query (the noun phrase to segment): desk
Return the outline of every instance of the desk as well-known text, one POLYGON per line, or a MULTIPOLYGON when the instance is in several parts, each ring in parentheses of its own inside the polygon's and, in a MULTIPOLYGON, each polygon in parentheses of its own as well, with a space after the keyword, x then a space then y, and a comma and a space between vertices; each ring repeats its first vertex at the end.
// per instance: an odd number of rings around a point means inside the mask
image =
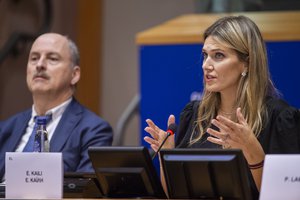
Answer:
MULTIPOLYGON (((170 114, 174 114, 179 121, 179 113, 190 100, 198 99, 201 94, 203 86, 202 81, 203 77, 202 72, 200 56, 203 45, 203 31, 217 19, 228 14, 189 14, 181 16, 175 18, 137 34, 136 38, 136 42, 139 48, 140 70, 140 86, 141 102, 140 106, 141 122, 140 128, 141 136, 141 145, 149 146, 142 138, 147 135, 144 130, 146 126, 145 120, 149 118, 153 119, 159 127, 166 128, 167 119, 170 114)), ((234 15, 245 15, 256 22, 262 33, 267 45, 271 75, 276 86, 282 93, 284 98, 293 106, 300 108, 300 94, 299 89, 294 88, 300 85, 300 65, 298 60, 300 45, 300 11, 292 12, 262 12, 230 13, 234 15)))

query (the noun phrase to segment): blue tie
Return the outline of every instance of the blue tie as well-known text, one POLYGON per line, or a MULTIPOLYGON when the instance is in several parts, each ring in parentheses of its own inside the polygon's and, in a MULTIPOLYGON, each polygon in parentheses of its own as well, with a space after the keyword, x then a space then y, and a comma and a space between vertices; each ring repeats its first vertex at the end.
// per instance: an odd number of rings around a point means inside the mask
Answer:
POLYGON ((35 124, 34 125, 33 130, 29 139, 26 145, 23 150, 23 152, 33 152, 34 150, 34 142, 37 129, 38 125, 37 123, 38 119, 42 119, 46 120, 47 124, 52 119, 52 115, 48 115, 44 116, 35 116, 34 119, 35 124))

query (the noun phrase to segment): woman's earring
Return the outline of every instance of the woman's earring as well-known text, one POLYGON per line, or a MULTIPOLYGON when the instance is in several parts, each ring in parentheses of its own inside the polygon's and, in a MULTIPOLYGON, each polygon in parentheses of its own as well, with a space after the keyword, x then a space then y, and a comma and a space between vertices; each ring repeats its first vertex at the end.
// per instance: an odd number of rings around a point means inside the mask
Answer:
POLYGON ((247 73, 246 71, 242 72, 241 76, 242 75, 244 78, 247 74, 247 73))

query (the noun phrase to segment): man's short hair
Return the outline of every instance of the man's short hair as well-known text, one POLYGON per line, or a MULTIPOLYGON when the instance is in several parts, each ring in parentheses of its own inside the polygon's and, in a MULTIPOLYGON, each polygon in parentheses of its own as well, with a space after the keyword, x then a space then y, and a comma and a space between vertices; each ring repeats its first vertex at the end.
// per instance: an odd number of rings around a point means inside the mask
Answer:
POLYGON ((68 37, 66 36, 68 43, 70 51, 71 56, 71 60, 73 64, 73 66, 79 66, 80 61, 80 57, 78 48, 74 41, 73 41, 68 37))

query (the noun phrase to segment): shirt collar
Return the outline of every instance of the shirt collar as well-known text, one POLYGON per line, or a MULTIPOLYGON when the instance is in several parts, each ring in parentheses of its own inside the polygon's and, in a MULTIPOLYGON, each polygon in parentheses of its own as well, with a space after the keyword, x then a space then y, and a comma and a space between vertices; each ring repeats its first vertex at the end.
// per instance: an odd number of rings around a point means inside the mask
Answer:
MULTIPOLYGON (((59 105, 47 111, 46 111, 45 115, 52 115, 52 120, 54 120, 63 114, 63 113, 66 109, 69 104, 71 103, 72 99, 72 97, 70 98, 59 105)), ((31 121, 33 122, 35 116, 37 116, 37 113, 34 107, 34 104, 32 107, 32 114, 31 121)))

